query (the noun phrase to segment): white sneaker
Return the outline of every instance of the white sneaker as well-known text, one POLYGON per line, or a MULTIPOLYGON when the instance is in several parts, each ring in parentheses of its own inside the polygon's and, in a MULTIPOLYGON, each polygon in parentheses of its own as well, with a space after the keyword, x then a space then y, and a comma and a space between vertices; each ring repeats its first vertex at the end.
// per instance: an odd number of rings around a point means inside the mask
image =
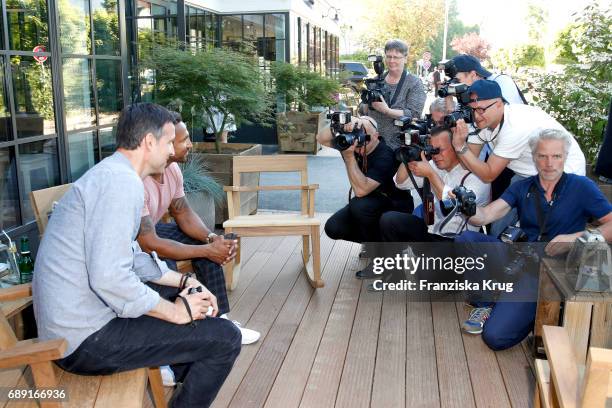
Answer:
MULTIPOLYGON (((242 335, 242 339, 241 344, 246 345, 254 343, 258 341, 261 335, 260 333, 254 330, 246 328, 243 328, 239 322, 232 320, 232 321, 240 330, 242 335)), ((226 313, 219 317, 229 320, 226 313)))
POLYGON ((163 385, 167 387, 172 387, 176 385, 174 372, 173 371, 170 366, 160 366, 160 369, 163 385))

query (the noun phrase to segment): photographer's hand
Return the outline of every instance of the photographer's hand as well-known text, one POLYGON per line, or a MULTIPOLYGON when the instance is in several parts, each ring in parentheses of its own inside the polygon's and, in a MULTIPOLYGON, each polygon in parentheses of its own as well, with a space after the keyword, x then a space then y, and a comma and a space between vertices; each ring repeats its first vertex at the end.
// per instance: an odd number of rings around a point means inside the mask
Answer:
POLYGON ((462 151, 466 145, 468 137, 468 129, 467 125, 463 119, 457 121, 456 127, 452 127, 452 144, 455 151, 462 151))
POLYGON ((545 253, 549 256, 555 256, 560 255, 566 252, 571 248, 571 244, 575 242, 576 239, 582 235, 583 231, 577 233, 571 234, 562 234, 555 237, 549 242, 545 248, 545 253))
POLYGON ((411 172, 416 176, 430 178, 433 172, 433 169, 427 160, 423 151, 421 151, 421 161, 413 161, 408 163, 408 167, 411 172))
POLYGON ((372 103, 372 107, 377 111, 385 115, 388 115, 390 109, 385 100, 381 96, 381 101, 379 102, 374 102, 372 103))

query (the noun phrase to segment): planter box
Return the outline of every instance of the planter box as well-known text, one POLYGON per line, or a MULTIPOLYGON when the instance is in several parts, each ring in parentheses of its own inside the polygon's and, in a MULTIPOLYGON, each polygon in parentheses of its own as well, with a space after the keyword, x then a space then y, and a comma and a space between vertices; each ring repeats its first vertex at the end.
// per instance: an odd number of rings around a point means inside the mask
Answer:
POLYGON ((213 196, 209 193, 205 191, 195 191, 193 192, 186 192, 185 195, 192 209, 202 220, 205 225, 212 231, 215 229, 216 220, 215 216, 216 212, 214 200, 213 196))
POLYGON ((291 112, 277 113, 277 130, 280 150, 284 152, 298 152, 316 154, 320 147, 316 140, 316 135, 318 131, 326 123, 326 112, 317 113, 303 112, 291 112))
MULTIPOLYGON (((215 153, 215 144, 212 142, 201 142, 193 144, 192 154, 200 154, 204 156, 210 170, 210 174, 219 181, 222 185, 227 186, 234 185, 233 176, 233 157, 237 155, 262 155, 262 146, 259 144, 254 144, 230 143, 221 145, 222 153, 215 153)), ((255 213, 257 211, 258 199, 258 192, 244 192, 240 194, 241 210, 241 214, 246 215, 255 213)), ((215 212, 215 224, 219 225, 229 218, 226 201, 222 206, 217 206, 215 212)), ((251 173, 241 175, 241 185, 250 186, 259 186, 259 173, 251 173)))

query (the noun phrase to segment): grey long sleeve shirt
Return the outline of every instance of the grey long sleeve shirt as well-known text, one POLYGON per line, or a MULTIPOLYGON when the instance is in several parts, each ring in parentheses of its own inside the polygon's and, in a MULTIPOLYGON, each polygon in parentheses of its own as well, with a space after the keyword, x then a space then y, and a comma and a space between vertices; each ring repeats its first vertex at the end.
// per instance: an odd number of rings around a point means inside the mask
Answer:
POLYGON ((87 338, 115 318, 136 318, 152 310, 160 300, 160 295, 142 282, 160 278, 168 269, 164 262, 142 252, 136 242, 142 208, 144 203, 144 189, 141 179, 123 154, 117 152, 95 166, 79 179, 58 203, 50 219, 39 248, 35 264, 33 284, 34 308, 40 339, 65 338, 68 342, 67 357, 87 338))

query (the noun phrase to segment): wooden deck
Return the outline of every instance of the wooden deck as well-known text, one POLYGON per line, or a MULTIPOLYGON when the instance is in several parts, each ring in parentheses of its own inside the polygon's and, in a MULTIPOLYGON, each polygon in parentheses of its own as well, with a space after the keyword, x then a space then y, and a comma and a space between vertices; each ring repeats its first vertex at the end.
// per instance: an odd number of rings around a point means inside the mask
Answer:
MULTIPOLYGON (((462 334, 459 324, 467 315, 462 304, 418 302, 409 301, 403 292, 369 293, 362 281, 354 278, 354 272, 359 269, 359 245, 330 239, 322 232, 321 253, 324 288, 313 291, 302 272, 301 247, 299 237, 243 238, 243 266, 238 288, 230 293, 231 317, 263 334, 259 342, 243 347, 241 354, 214 403, 214 407, 376 407, 531 407, 535 383, 532 369, 532 359, 525 344, 499 353, 489 350, 478 336, 462 334)), ((146 397, 146 407, 152 406, 146 397)))

